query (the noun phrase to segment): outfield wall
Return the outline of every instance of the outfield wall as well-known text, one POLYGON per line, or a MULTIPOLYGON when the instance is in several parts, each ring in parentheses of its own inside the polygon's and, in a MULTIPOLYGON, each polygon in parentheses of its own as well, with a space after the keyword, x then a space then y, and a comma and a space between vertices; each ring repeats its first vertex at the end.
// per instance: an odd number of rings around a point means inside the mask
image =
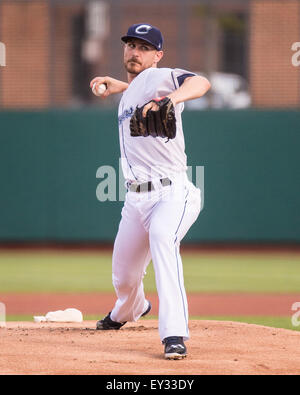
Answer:
MULTIPOLYGON (((51 241, 72 242, 80 241, 93 242, 113 240, 120 220, 120 213, 123 202, 115 201, 101 202, 97 199, 96 190, 101 179, 96 177, 97 169, 105 165, 119 169, 119 148, 116 115, 115 111, 82 110, 76 111, 51 110, 42 112, 0 112, 0 174, 1 178, 0 197, 0 242, 13 241, 51 241)), ((299 212, 300 178, 299 148, 300 144, 300 111, 267 111, 243 110, 239 111, 216 111, 184 112, 184 123, 189 167, 204 166, 205 182, 205 201, 204 208, 197 222, 193 226, 185 240, 192 242, 300 242, 300 216, 299 212)))

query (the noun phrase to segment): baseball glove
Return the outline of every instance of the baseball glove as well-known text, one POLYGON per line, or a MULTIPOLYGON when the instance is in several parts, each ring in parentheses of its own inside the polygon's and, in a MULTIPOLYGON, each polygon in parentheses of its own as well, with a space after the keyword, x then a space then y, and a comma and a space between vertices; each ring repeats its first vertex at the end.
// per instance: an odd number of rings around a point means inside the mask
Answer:
POLYGON ((147 136, 167 138, 170 139, 174 139, 176 135, 176 122, 174 106, 170 98, 165 97, 153 99, 141 107, 137 107, 132 116, 130 122, 130 126, 131 136, 135 137, 138 136, 149 137, 147 136), (159 108, 157 111, 148 110, 145 118, 142 114, 145 106, 151 102, 153 102, 157 104, 159 108))

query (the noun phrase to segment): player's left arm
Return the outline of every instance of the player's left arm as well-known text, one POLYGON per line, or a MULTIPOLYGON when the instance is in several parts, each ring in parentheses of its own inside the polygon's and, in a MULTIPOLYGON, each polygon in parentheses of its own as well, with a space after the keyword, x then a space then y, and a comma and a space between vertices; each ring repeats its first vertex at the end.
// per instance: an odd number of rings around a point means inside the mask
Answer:
MULTIPOLYGON (((170 98, 174 106, 182 102, 199 98, 205 94, 209 90, 211 86, 210 82, 204 77, 196 75, 194 75, 185 78, 181 85, 175 90, 166 96, 166 97, 170 98)), ((143 107, 142 114, 145 118, 148 110, 157 111, 159 110, 159 106, 155 102, 151 101, 143 107)))
POLYGON ((171 93, 167 95, 172 101, 174 105, 190 100, 196 99, 201 97, 210 89, 211 85, 209 81, 204 77, 196 75, 192 76, 186 78, 179 88, 175 90, 171 93))

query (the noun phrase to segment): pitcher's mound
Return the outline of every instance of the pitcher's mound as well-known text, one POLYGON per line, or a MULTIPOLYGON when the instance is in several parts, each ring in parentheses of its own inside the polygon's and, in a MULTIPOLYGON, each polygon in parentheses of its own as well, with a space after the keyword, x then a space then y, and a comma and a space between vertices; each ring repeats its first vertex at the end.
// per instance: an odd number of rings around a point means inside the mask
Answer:
POLYGON ((1 345, 0 366, 0 374, 91 374, 112 375, 116 374, 141 375, 189 375, 212 374, 300 374, 300 332, 241 323, 213 321, 190 321, 191 340, 187 341, 188 356, 185 360, 173 361, 165 360, 163 356, 163 347, 159 338, 157 320, 141 320, 136 323, 128 323, 118 331, 95 331, 95 322, 87 321, 80 324, 66 324, 50 323, 8 322, 6 328, 0 328, 1 345))

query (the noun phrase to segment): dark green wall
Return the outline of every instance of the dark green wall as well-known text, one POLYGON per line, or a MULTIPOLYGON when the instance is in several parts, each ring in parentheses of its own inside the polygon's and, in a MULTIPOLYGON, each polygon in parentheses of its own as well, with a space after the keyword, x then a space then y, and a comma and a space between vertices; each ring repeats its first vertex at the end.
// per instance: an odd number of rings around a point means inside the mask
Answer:
MULTIPOLYGON (((118 169, 119 149, 116 115, 115 111, 81 110, 77 111, 13 112, 0 112, 0 241, 113 241, 119 222, 122 202, 99 202, 96 197, 96 189, 100 180, 96 178, 96 171, 100 166, 109 165, 118 169)), ((300 217, 299 212, 300 180, 299 150, 300 144, 300 112, 294 111, 213 111, 185 112, 183 116, 189 166, 205 166, 205 201, 204 210, 186 238, 187 241, 216 242, 228 241, 233 242, 300 242, 300 217)))

